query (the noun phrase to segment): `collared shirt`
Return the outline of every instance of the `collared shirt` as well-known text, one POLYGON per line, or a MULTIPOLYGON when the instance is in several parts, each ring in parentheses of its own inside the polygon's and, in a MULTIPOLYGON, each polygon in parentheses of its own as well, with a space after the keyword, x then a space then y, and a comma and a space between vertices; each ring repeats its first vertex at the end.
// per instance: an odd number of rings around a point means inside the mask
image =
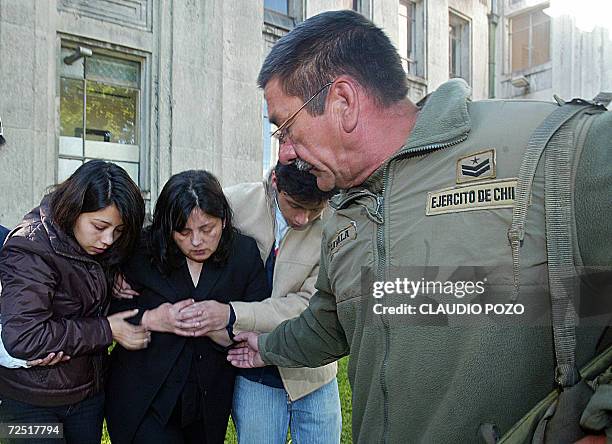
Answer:
POLYGON ((288 230, 289 226, 282 213, 279 206, 277 197, 274 199, 275 203, 275 218, 276 222, 275 227, 275 248, 277 252, 282 240, 286 234, 288 230))

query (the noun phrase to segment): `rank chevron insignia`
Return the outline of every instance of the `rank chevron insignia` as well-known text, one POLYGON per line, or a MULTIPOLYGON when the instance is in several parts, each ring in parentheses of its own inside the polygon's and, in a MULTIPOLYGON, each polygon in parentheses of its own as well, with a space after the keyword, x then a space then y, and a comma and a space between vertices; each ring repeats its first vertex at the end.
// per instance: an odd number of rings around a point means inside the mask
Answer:
MULTIPOLYGON (((490 159, 487 158, 483 161, 473 166, 467 165, 461 165, 462 174, 467 176, 478 177, 480 176, 491 168, 490 163, 490 159)), ((474 158, 474 161, 478 162, 478 158, 474 158)))
POLYGON ((481 151, 464 156, 458 159, 456 171, 457 175, 457 183, 459 184, 479 180, 492 179, 496 177, 496 163, 495 149, 491 148, 491 149, 481 151))

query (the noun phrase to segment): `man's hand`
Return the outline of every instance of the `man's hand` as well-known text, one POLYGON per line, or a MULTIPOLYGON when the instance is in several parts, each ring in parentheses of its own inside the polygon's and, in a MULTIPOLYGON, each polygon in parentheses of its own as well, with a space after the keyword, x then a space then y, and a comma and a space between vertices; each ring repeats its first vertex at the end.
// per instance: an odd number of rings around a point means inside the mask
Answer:
POLYGON ((199 324, 194 330, 194 336, 202 336, 212 331, 225 329, 228 325, 230 314, 230 305, 211 300, 207 300, 196 303, 181 310, 181 316, 190 322, 199 324))
POLYGON ((150 342, 151 338, 151 334, 143 325, 137 326, 133 325, 127 322, 125 319, 135 316, 139 311, 136 309, 117 313, 107 317, 112 332, 113 338, 116 341, 122 346, 128 350, 136 350, 146 348, 150 342))
POLYGON ((41 366, 49 366, 57 364, 57 363, 66 361, 70 359, 70 356, 64 355, 63 351, 57 352, 57 354, 53 352, 48 354, 47 357, 27 361, 26 364, 28 367, 41 366))
POLYGON ((250 368, 263 367, 266 365, 262 359, 258 347, 258 340, 259 334, 252 332, 242 332, 235 336, 234 340, 239 343, 233 348, 228 351, 228 356, 227 358, 233 366, 240 368, 250 368))
POLYGON ((190 319, 189 315, 184 312, 186 308, 194 305, 194 299, 186 299, 173 304, 165 303, 152 310, 148 310, 144 313, 141 323, 147 330, 152 331, 170 333, 178 335, 191 337, 195 336, 194 330, 201 326, 197 320, 190 319))
POLYGON ((118 299, 131 299, 135 296, 139 296, 138 292, 132 289, 128 282, 125 279, 122 273, 117 273, 114 280, 112 296, 118 299))

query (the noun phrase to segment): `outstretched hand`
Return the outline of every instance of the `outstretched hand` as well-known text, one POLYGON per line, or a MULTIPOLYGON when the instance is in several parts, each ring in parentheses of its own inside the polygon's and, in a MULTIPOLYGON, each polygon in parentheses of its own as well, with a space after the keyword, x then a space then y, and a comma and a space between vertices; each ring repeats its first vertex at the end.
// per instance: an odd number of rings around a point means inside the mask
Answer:
POLYGON ((258 341, 259 334, 252 332, 243 332, 236 335, 234 339, 238 344, 233 348, 228 351, 228 361, 234 366, 240 368, 250 368, 263 367, 266 365, 259 354, 258 341))

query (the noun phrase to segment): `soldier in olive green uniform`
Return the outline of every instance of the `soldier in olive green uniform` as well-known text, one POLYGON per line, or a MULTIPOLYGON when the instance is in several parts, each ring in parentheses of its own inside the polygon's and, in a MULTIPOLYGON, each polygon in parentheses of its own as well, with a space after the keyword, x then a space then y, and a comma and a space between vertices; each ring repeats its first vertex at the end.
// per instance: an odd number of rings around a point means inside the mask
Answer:
MULTIPOLYGON (((489 296, 505 303, 549 302, 544 201, 547 164, 540 162, 531 178, 521 169, 531 135, 559 105, 553 103, 518 101, 470 101, 468 85, 457 79, 444 83, 418 107, 406 99, 406 80, 397 53, 383 32, 357 13, 343 11, 320 14, 304 22, 276 44, 261 69, 259 83, 265 93, 271 120, 279 125, 280 159, 311 170, 323 190, 336 186, 347 190, 331 202, 335 210, 324 228, 318 290, 300 317, 284 323, 267 335, 242 334, 248 345, 231 353, 233 365, 245 367, 267 364, 316 367, 350 354, 349 377, 353 391, 353 436, 356 443, 477 442, 485 435, 490 441, 506 431, 554 388, 555 353, 550 319, 546 325, 499 324, 488 316, 466 325, 454 324, 452 315, 441 325, 429 325, 372 313, 372 294, 362 289, 362 266, 380 281, 390 280, 397 267, 437 266, 450 276, 462 266, 493 268, 489 277, 499 285, 489 296), (520 224, 520 263, 509 245, 508 236, 519 197, 521 181, 528 185, 526 217, 520 224), (513 289, 521 276, 518 299, 499 290, 513 289), (490 425, 495 432, 487 436, 482 425, 490 425)), ((612 114, 594 105, 570 120, 572 130, 559 139, 577 147, 568 167, 573 199, 570 203, 576 264, 608 266, 612 263, 612 174, 612 114)), ((580 367, 595 356, 605 325, 576 329, 576 366, 580 367)), ((612 407, 612 395, 602 397, 612 407)))

